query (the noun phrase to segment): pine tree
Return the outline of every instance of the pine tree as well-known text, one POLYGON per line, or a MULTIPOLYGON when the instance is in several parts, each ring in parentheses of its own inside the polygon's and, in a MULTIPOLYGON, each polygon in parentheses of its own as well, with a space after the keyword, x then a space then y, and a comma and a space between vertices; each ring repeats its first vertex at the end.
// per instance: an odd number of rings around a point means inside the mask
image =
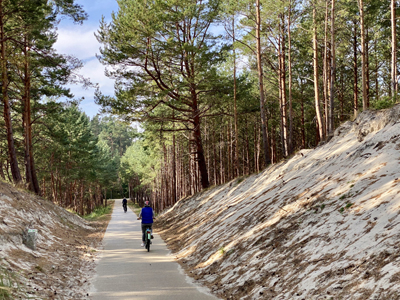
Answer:
POLYGON ((201 183, 204 188, 209 187, 209 179, 204 152, 201 130, 201 121, 203 117, 214 103, 216 97, 209 97, 224 88, 216 75, 216 64, 223 59, 224 53, 210 32, 210 26, 217 21, 219 10, 219 1, 160 1, 153 3, 142 1, 123 0, 119 2, 119 12, 113 16, 113 21, 107 25, 103 20, 96 38, 105 45, 101 50, 101 62, 115 68, 109 75, 118 79, 117 96, 115 100, 109 98, 99 97, 98 102, 104 105, 113 107, 114 111, 122 109, 125 114, 132 114, 141 119, 151 119, 161 124, 166 121, 173 123, 180 123, 184 129, 191 132, 198 168, 201 175, 201 183), (162 115, 156 113, 159 106, 164 107, 162 115))

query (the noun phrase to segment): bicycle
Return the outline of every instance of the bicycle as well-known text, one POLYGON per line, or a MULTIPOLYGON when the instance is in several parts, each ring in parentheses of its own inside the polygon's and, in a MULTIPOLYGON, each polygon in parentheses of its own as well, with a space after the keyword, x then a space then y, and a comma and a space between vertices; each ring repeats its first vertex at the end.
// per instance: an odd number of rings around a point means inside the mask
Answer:
POLYGON ((127 212, 127 201, 125 197, 122 201, 122 205, 125 213, 127 212))
POLYGON ((151 227, 146 227, 145 230, 145 242, 144 240, 145 247, 149 253, 150 249, 150 248, 152 236, 151 227))

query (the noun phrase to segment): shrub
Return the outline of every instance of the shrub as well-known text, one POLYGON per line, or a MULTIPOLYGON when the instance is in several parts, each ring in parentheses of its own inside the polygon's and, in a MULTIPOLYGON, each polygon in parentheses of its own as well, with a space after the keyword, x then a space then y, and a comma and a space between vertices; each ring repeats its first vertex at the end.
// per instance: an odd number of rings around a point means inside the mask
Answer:
POLYGON ((389 96, 385 96, 387 97, 382 97, 381 99, 374 101, 371 104, 371 108, 375 109, 376 110, 384 109, 389 108, 395 105, 395 103, 394 98, 393 98, 389 96))
POLYGON ((96 207, 93 211, 93 212, 88 215, 84 216, 84 219, 89 220, 94 220, 104 215, 111 213, 112 208, 111 207, 110 205, 106 206, 102 206, 96 207))

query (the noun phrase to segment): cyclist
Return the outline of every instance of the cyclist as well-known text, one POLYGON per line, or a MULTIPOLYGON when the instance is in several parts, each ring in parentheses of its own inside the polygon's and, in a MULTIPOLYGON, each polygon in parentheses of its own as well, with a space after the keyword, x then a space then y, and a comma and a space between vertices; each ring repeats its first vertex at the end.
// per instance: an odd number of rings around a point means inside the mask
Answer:
POLYGON ((125 213, 127 212, 127 200, 125 197, 122 201, 122 205, 125 213))
POLYGON ((138 218, 138 220, 142 220, 141 224, 142 230, 142 242, 141 247, 145 246, 144 245, 145 239, 145 232, 146 228, 150 227, 151 230, 152 228, 154 216, 154 212, 152 208, 150 206, 149 201, 145 201, 145 205, 142 209, 138 218))

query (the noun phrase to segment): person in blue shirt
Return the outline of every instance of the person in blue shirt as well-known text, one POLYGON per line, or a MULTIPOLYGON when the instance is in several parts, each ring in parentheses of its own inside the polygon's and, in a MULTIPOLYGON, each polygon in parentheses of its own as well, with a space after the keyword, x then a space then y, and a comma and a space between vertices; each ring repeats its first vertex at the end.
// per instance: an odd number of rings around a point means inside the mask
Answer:
POLYGON ((138 220, 142 220, 141 224, 142 226, 142 242, 141 247, 145 246, 144 245, 145 237, 145 229, 148 227, 152 228, 153 221, 154 217, 154 212, 152 208, 150 207, 149 202, 150 201, 145 201, 145 205, 142 209, 138 218, 138 220))

